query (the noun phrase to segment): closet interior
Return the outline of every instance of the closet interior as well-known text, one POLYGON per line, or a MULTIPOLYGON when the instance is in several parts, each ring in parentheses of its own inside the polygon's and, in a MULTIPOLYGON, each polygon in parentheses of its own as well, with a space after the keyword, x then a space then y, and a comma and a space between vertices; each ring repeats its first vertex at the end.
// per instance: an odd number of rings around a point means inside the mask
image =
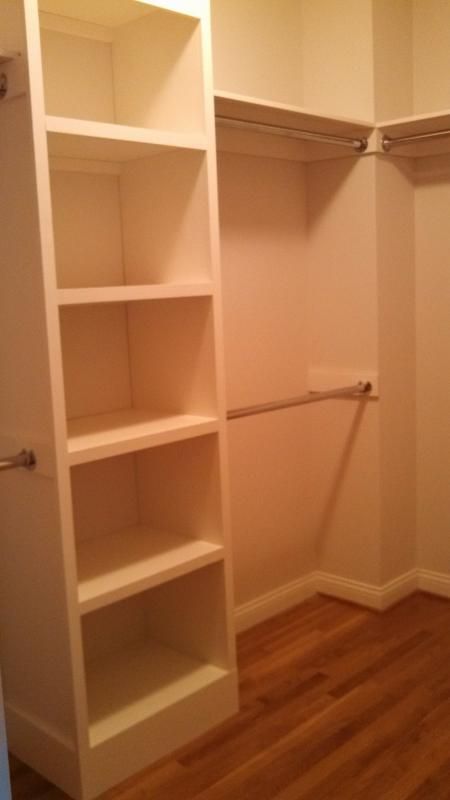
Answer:
POLYGON ((274 136, 253 127, 217 127, 227 390, 228 407, 237 408, 369 380, 374 388, 368 400, 339 400, 228 422, 235 587, 239 626, 246 627, 318 590, 380 608, 418 587, 448 594, 449 546, 449 511, 444 484, 448 483, 448 448, 438 430, 447 416, 442 399, 428 396, 449 356, 447 336, 439 336, 448 319, 448 283, 444 267, 447 242, 445 217, 450 139, 448 132, 449 86, 442 78, 448 68, 450 9, 446 3, 401 2, 397 3, 267 2, 256 16, 250 2, 217 2, 211 3, 216 109, 220 116, 367 139, 368 147, 358 155, 350 149, 274 136), (384 148, 383 137, 396 138, 426 133, 434 136, 384 148), (255 461, 251 454, 264 442, 264 457, 255 461))
POLYGON ((441 384, 450 355, 448 336, 447 206, 450 200, 450 87, 442 78, 450 69, 450 4, 435 0, 217 0, 110 0, 14 0, 0 10, 6 94, 0 101, 0 164, 5 209, 0 248, 5 267, 0 278, 0 358, 7 390, 0 398, 0 443, 6 453, 32 448, 37 463, 33 471, 9 470, 1 480, 0 649, 10 750, 77 800, 89 800, 233 714, 238 704, 233 627, 244 628, 319 591, 381 609, 418 587, 449 596, 450 563, 446 394, 429 390, 441 384), (226 411, 358 383, 371 382, 369 394, 226 421, 226 411), (400 143, 394 140, 426 133, 441 135, 400 143))

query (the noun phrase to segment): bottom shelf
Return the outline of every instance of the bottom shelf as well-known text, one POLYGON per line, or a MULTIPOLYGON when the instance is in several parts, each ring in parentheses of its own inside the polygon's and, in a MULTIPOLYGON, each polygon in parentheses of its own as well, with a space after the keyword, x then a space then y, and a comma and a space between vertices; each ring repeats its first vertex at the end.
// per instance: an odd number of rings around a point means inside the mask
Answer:
POLYGON ((227 675, 226 670, 194 659, 157 642, 134 643, 124 651, 110 655, 90 664, 88 668, 87 681, 90 724, 89 733, 91 746, 95 746, 130 728, 221 679, 227 675))

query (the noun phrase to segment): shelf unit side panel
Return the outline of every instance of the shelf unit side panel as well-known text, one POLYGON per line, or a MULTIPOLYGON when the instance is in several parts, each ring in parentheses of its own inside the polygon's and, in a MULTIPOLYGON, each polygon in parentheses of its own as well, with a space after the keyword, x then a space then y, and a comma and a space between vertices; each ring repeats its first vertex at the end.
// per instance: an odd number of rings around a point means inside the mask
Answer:
POLYGON ((125 165, 120 179, 121 189, 124 257, 126 284, 135 284, 209 280, 210 276, 209 231, 205 221, 208 210, 208 192, 204 154, 185 151, 163 155, 125 165))
POLYGON ((78 542, 101 536, 105 536, 121 529, 136 525, 140 522, 136 482, 134 454, 127 454, 120 457, 105 459, 73 467, 71 471, 75 534, 78 542))
POLYGON ((132 405, 127 320, 127 312, 125 304, 113 304, 80 306, 61 309, 60 314, 67 418, 72 419, 117 411, 128 408, 132 405))
MULTIPOLYGON (((49 310, 52 287, 51 260, 46 244, 51 240, 49 225, 49 197, 47 184, 44 115, 39 99, 39 55, 36 49, 37 26, 32 26, 26 41, 22 2, 1 5, 1 28, 17 39, 13 48, 23 54, 23 69, 29 68, 32 95, 37 96, 30 111, 30 87, 24 74, 27 95, 5 103, 0 110, 1 122, 2 222, 5 226, 1 240, 1 329, 0 356, 4 386, 0 402, 1 450, 9 454, 24 447, 34 448, 38 463, 35 472, 14 471, 4 476, 0 486, 2 515, 1 602, 1 655, 6 701, 16 711, 35 720, 37 727, 55 731, 55 737, 69 741, 72 749, 77 738, 77 715, 82 716, 82 690, 76 664, 77 644, 71 551, 63 537, 67 531, 67 494, 64 483, 63 453, 59 441, 59 430, 63 421, 61 396, 62 390, 54 342, 57 337, 57 315, 49 310)), ((52 778, 51 757, 35 765, 52 778)), ((13 731, 14 748, 19 754, 26 745, 13 731)), ((27 6, 27 24, 32 23, 33 11, 27 6)), ((74 772, 78 770, 78 757, 73 753, 74 772)))
POLYGON ((84 172, 69 172, 62 170, 52 170, 51 175, 52 202, 55 243, 55 253, 58 276, 58 287, 63 288, 74 288, 124 285, 123 266, 119 177, 115 175, 84 172))
POLYGON ((52 115, 73 118, 87 119, 100 122, 114 122, 115 114, 114 105, 111 43, 49 29, 42 27, 41 38, 43 60, 42 64, 44 81, 46 113, 52 115))
POLYGON ((216 416, 216 390, 211 302, 209 298, 164 300, 152 304, 138 303, 130 304, 128 310, 128 320, 132 382, 133 405, 137 408, 153 408, 173 413, 180 413, 216 416))
POLYGON ((225 669, 231 668, 226 621, 225 584, 224 567, 223 563, 208 566, 156 588, 151 593, 151 601, 145 609, 147 629, 151 636, 172 648, 200 661, 225 669))
POLYGON ((146 17, 115 30, 112 49, 114 80, 114 99, 117 123, 171 130, 199 131, 204 129, 204 110, 201 80, 202 62, 198 21, 179 15, 156 10, 146 17))
MULTIPOLYGON (((232 672, 232 682, 237 693, 236 674, 236 656, 232 559, 228 450, 227 433, 225 379, 222 276, 220 256, 220 239, 218 198, 217 153, 215 115, 213 61, 211 26, 211 5, 209 0, 205 0, 201 28, 203 56, 203 82, 205 101, 205 126, 207 142, 206 162, 208 193, 208 206, 210 265, 213 288, 212 304, 216 392, 216 412, 218 419, 218 429, 217 444, 218 448, 217 475, 217 483, 214 482, 214 471, 207 485, 208 513, 205 517, 207 524, 216 520, 220 526, 220 534, 217 538, 223 546, 224 592, 223 596, 224 604, 225 622, 223 648, 227 650, 228 667, 232 672)), ((206 532, 206 524, 204 536, 211 540, 212 531, 206 532)))
POLYGON ((193 440, 145 451, 137 455, 136 464, 141 517, 143 522, 153 528, 169 531, 216 543, 222 543, 220 478, 217 435, 200 437, 193 440))

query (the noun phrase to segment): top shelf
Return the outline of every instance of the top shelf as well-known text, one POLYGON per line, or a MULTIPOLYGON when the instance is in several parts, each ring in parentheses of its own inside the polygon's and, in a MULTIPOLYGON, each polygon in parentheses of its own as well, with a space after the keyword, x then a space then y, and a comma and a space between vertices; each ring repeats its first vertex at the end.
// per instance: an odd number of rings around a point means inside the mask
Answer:
MULTIPOLYGON (((233 120, 290 129, 327 136, 335 136, 350 139, 368 138, 376 128, 381 134, 394 139, 435 133, 435 138, 393 146, 390 152, 394 155, 416 158, 450 153, 450 135, 436 136, 442 132, 450 131, 450 110, 390 120, 376 124, 371 122, 317 113, 304 108, 223 92, 215 92, 215 117, 225 117, 233 120)), ((267 155, 301 161, 311 161, 355 155, 356 150, 328 143, 303 142, 296 139, 275 137, 261 131, 240 129, 231 131, 218 125, 218 148, 222 150, 267 155)))
POLYGON ((139 19, 155 10, 166 11, 186 16, 200 17, 199 0, 128 0, 120 3, 102 0, 63 0, 40 0, 39 7, 41 11, 52 14, 63 15, 70 19, 111 27, 117 27, 139 19))
MULTIPOLYGON (((423 115, 417 115, 381 122, 377 126, 381 133, 394 140, 401 138, 430 134, 436 134, 442 131, 450 131, 450 110, 423 115)), ((394 155, 398 155, 415 158, 450 153, 450 134, 442 138, 430 139, 394 146, 390 152, 394 155)))
MULTIPOLYGON (((252 123, 286 128, 327 137, 338 137, 348 139, 366 139, 374 129, 374 124, 370 122, 326 115, 295 106, 224 92, 215 92, 215 109, 216 117, 224 117, 252 123)), ((326 158, 354 155, 357 150, 332 143, 321 143, 284 138, 280 145, 280 137, 274 143, 275 137, 268 133, 251 131, 254 148, 255 136, 259 138, 261 148, 275 148, 288 157, 302 161, 320 160, 326 158)), ((239 139, 234 130, 230 137, 228 130, 219 126, 218 131, 219 149, 230 150, 245 150, 246 137, 250 134, 244 130, 239 130, 239 139)))
POLYGON ((319 133, 342 136, 357 137, 370 135, 375 123, 342 117, 331 116, 313 111, 297 106, 262 100, 257 98, 219 91, 215 93, 215 109, 216 115, 227 116, 259 123, 290 127, 319 133))

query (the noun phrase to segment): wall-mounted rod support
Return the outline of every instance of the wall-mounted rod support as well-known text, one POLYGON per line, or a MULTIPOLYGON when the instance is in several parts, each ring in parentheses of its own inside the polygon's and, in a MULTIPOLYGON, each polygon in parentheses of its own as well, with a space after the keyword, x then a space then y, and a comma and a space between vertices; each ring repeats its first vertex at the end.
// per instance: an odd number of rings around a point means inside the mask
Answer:
POLYGON ((394 147, 403 145, 412 144, 422 141, 444 138, 450 136, 450 129, 449 129, 414 135, 404 137, 392 138, 386 135, 383 135, 382 140, 382 147, 385 152, 389 152, 394 147))
POLYGON ((316 142, 333 145, 338 145, 351 148, 360 153, 364 152, 367 148, 368 142, 366 138, 356 138, 344 137, 313 132, 287 127, 268 124, 216 115, 216 124, 222 127, 226 127, 250 130, 261 133, 316 142))
POLYGON ((33 451, 24 449, 17 455, 9 457, 0 458, 0 471, 15 469, 22 467, 31 470, 36 466, 36 458, 33 451))
POLYGON ((349 386, 327 391, 317 392, 311 392, 305 395, 294 397, 289 399, 235 409, 228 411, 227 416, 228 420, 274 411, 301 405, 308 404, 341 397, 352 397, 366 395, 371 391, 372 387, 371 382, 359 382, 355 385, 349 386))

